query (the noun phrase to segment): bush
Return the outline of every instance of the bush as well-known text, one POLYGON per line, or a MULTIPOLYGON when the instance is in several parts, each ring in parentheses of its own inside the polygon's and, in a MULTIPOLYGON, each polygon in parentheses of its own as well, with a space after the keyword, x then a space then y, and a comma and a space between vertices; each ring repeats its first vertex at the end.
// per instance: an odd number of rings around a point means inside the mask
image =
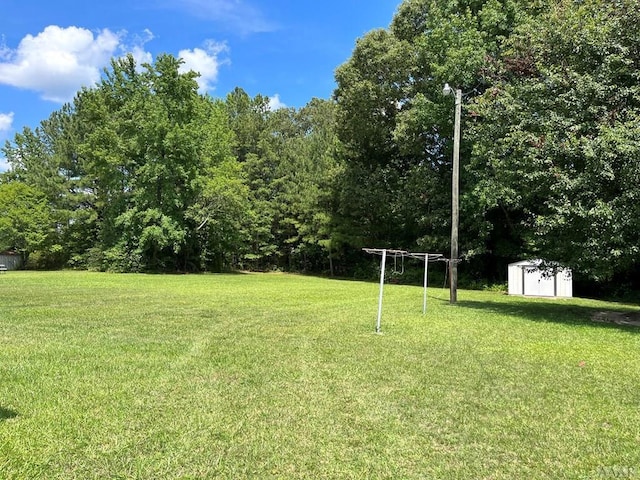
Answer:
POLYGON ((54 245, 50 251, 37 251, 30 254, 27 261, 25 268, 31 270, 54 270, 62 268, 66 262, 66 256, 61 245, 54 245))

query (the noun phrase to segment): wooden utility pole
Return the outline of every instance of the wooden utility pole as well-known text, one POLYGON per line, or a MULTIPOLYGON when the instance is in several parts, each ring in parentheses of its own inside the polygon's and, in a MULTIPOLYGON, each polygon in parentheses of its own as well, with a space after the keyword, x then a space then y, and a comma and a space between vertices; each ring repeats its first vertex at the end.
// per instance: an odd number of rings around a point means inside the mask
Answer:
POLYGON ((451 253, 449 265, 450 271, 450 304, 455 304, 457 301, 457 291, 458 277, 457 273, 458 257, 458 239, 459 217, 459 164, 460 142, 461 109, 462 97, 462 93, 460 89, 455 89, 455 114, 454 137, 453 163, 452 170, 452 215, 451 238, 451 253))

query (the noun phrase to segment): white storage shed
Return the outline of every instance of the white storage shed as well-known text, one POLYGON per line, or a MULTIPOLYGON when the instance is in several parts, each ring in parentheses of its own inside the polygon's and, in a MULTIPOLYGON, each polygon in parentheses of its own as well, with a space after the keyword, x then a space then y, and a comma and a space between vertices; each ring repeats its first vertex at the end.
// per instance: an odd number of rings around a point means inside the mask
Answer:
POLYGON ((570 269, 558 267, 553 270, 548 270, 540 268, 542 261, 537 259, 535 260, 527 260, 509 264, 508 269, 508 291, 509 295, 541 296, 544 297, 572 297, 572 273, 570 269))

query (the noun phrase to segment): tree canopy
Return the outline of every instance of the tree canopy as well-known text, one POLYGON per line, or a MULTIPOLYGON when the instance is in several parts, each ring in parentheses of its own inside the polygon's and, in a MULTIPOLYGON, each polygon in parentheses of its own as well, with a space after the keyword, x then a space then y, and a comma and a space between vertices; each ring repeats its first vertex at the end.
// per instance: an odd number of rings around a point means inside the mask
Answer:
POLYGON ((12 168, 2 176, 8 195, 23 195, 31 209, 27 215, 6 215, 4 248, 27 252, 39 246, 33 239, 28 245, 14 234, 31 225, 34 239, 46 224, 57 223, 53 235, 65 253, 60 260, 70 266, 119 271, 196 271, 232 268, 322 268, 329 263, 328 203, 333 179, 339 170, 335 154, 334 103, 316 98, 303 108, 269 111, 267 97, 250 98, 242 89, 235 89, 225 101, 198 94, 195 72, 180 73, 181 60, 163 54, 153 64, 137 65, 132 56, 114 59, 97 86, 79 91, 74 101, 53 114, 34 130, 27 128, 4 146, 4 152, 12 168), (32 210, 43 201, 53 219, 46 222, 32 210), (38 203, 28 196, 38 194, 38 203))
POLYGON ((2 248, 43 254, 69 266, 126 271, 198 271, 231 268, 284 269, 352 274, 361 258, 357 253, 364 245, 446 252, 449 248, 453 102, 441 92, 445 82, 464 91, 463 112, 460 245, 464 256, 463 275, 488 281, 504 279, 507 262, 533 256, 572 267, 577 274, 599 281, 634 278, 640 264, 638 181, 640 177, 639 82, 640 9, 637 0, 404 0, 387 28, 374 30, 357 40, 351 57, 336 69, 336 88, 332 99, 311 99, 305 107, 270 110, 267 96, 251 97, 239 87, 220 100, 198 94, 195 72, 180 73, 181 60, 165 54, 151 64, 137 65, 131 56, 113 60, 96 87, 80 90, 73 102, 55 112, 35 129, 24 128, 2 149, 11 167, 1 178, 0 192, 2 248))
POLYGON ((461 242, 469 273, 486 278, 505 272, 507 262, 530 255, 569 265, 578 273, 602 280, 637 270, 639 241, 637 224, 638 132, 638 1, 555 0, 531 2, 508 0, 472 1, 408 0, 402 3, 388 30, 372 31, 357 42, 353 55, 337 72, 338 131, 347 153, 347 175, 353 175, 352 189, 363 186, 384 202, 350 211, 361 233, 368 223, 377 227, 366 236, 397 247, 446 250, 448 240, 452 110, 452 102, 440 93, 446 82, 464 91, 462 162, 461 242))
POLYGON ((637 265, 640 245, 637 195, 640 170, 638 116, 639 108, 638 2, 561 1, 539 16, 539 21, 522 24, 508 40, 508 48, 491 73, 491 87, 473 104, 478 118, 471 127, 474 142, 471 169, 478 180, 472 192, 485 212, 498 208, 510 219, 518 219, 517 233, 526 252, 558 260, 596 278, 607 278, 637 265))

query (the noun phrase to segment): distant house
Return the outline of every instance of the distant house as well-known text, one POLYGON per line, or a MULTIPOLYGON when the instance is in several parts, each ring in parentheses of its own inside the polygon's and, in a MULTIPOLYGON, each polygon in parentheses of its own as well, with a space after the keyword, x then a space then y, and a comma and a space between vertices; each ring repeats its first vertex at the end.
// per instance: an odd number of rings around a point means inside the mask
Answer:
POLYGON ((537 296, 547 297, 572 297, 572 273, 570 269, 559 266, 551 270, 541 268, 542 260, 534 259, 509 264, 508 269, 508 291, 509 295, 537 296))
POLYGON ((0 254, 0 265, 4 265, 7 270, 14 270, 19 269, 22 265, 22 259, 20 255, 12 252, 4 252, 0 254))

